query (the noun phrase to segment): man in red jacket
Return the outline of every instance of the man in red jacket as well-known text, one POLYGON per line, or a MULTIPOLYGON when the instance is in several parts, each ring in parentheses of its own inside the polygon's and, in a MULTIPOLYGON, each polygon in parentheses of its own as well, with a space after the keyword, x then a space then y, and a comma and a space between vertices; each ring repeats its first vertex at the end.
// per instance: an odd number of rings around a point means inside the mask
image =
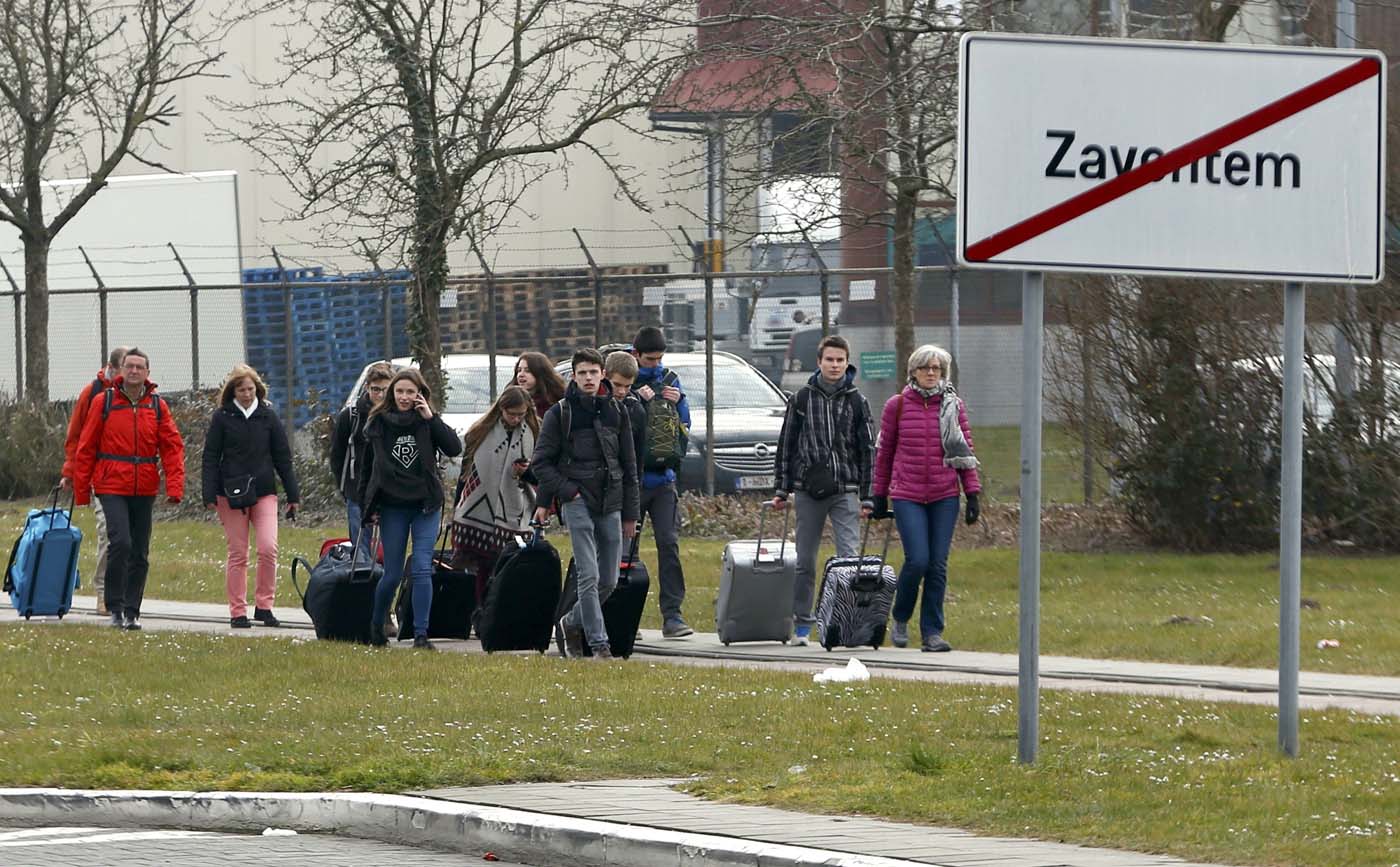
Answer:
POLYGON ((115 627, 139 631, 139 617, 148 569, 148 557, 154 501, 160 487, 160 464, 164 468, 167 498, 174 504, 182 500, 185 474, 183 441, 167 404, 155 393, 156 385, 148 379, 150 367, 146 353, 134 347, 128 350, 121 364, 121 375, 113 386, 92 398, 72 466, 76 505, 87 505, 95 492, 106 516, 109 549, 104 597, 115 627))
MULTIPOLYGON (((98 371, 93 381, 85 385, 76 399, 68 427, 65 442, 65 458, 61 473, 60 488, 72 489, 72 465, 93 397, 114 386, 120 374, 121 364, 127 351, 127 347, 116 347, 110 351, 105 367, 98 371)), ((96 610, 99 615, 109 614, 104 597, 105 577, 108 553, 105 515, 99 502, 94 503, 97 543, 97 556, 95 569, 92 578, 92 585, 97 596, 96 610)))

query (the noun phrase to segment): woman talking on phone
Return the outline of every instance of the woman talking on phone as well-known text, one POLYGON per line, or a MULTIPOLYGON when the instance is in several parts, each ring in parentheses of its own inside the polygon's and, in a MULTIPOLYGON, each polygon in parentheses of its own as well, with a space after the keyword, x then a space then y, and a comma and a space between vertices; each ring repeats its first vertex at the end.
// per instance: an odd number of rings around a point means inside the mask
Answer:
POLYGON ((453 515, 454 564, 471 568, 475 573, 478 605, 500 551, 519 532, 526 529, 535 505, 534 493, 524 479, 535 444, 540 424, 531 395, 523 386, 508 386, 492 407, 465 433, 462 475, 465 481, 453 515))
POLYGON ((384 555, 384 573, 376 589, 371 625, 371 642, 378 647, 388 644, 383 623, 403 574, 411 537, 412 551, 407 567, 410 578, 414 616, 414 648, 433 650, 427 634, 432 595, 432 559, 445 493, 437 470, 439 453, 452 458, 462 453, 462 440, 431 408, 429 388, 417 370, 408 369, 398 372, 389 383, 388 396, 371 410, 363 435, 368 448, 360 484, 360 499, 366 524, 378 524, 384 555))

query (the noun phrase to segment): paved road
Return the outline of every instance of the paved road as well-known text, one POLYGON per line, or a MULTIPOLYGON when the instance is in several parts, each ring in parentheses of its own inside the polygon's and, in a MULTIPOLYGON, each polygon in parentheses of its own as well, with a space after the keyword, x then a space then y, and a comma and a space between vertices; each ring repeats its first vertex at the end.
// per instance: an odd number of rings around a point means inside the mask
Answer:
MULTIPOLYGON (((16 829, 0 826, 0 863, 8 867, 188 867, 227 867, 231 865, 282 864, 303 867, 461 867, 486 863, 481 856, 459 855, 353 839, 318 835, 275 836, 239 835, 181 831, 81 827, 16 829)), ((526 867, 506 862, 493 862, 503 867, 526 867)))

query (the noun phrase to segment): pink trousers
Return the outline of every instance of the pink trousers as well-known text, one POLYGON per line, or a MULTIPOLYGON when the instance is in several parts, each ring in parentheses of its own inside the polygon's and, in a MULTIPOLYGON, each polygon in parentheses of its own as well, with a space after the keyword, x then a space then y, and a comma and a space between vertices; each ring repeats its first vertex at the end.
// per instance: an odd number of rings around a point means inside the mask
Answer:
POLYGON ((226 568, 226 585, 231 618, 248 615, 246 601, 250 526, 255 531, 257 559, 255 596, 255 608, 271 610, 274 600, 278 554, 278 499, 276 495, 266 495, 259 499, 250 510, 231 509, 226 498, 220 495, 216 502, 216 509, 224 528, 228 549, 226 568))

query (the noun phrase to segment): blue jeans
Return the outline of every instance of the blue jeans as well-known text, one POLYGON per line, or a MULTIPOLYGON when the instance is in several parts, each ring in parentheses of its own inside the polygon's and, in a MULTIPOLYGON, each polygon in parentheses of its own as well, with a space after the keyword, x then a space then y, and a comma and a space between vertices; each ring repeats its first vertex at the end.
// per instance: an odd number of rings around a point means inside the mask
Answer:
POLYGON ((609 642, 600 607, 616 586, 620 564, 621 534, 621 512, 612 512, 599 516, 592 515, 583 499, 579 497, 562 505, 560 512, 570 532, 577 579, 578 602, 563 618, 566 628, 582 628, 589 648, 607 647, 609 642))
POLYGON ((384 573, 376 589, 372 624, 383 624, 405 569, 405 561, 410 535, 412 539, 412 552, 407 567, 411 583, 415 636, 427 637, 432 598, 432 557, 440 522, 440 510, 425 512, 417 507, 384 506, 379 509, 380 540, 384 550, 384 573))
POLYGON ((923 592, 919 624, 921 637, 942 633, 945 627, 944 606, 947 582, 947 562, 959 509, 959 497, 955 496, 924 504, 895 498, 892 505, 898 530, 904 550, 905 560, 899 575, 893 610, 893 620, 905 624, 912 615, 916 596, 922 582, 923 592))
POLYGON ((368 562, 369 548, 371 534, 367 528, 362 527, 363 514, 361 505, 357 502, 347 499, 346 503, 348 534, 348 538, 359 546, 358 555, 358 562, 368 562))

